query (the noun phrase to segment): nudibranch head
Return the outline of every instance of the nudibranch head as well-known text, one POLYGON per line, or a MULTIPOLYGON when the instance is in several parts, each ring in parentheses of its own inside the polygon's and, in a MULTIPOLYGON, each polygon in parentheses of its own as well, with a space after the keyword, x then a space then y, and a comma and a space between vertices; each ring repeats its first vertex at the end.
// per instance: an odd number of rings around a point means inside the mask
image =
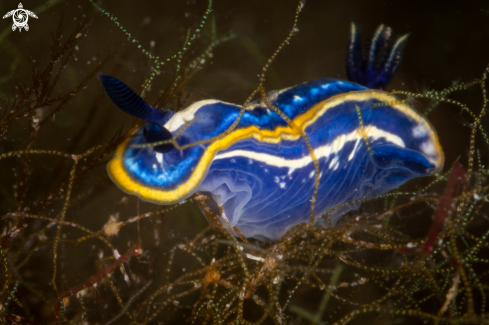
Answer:
MULTIPOLYGON (((222 212, 221 219, 225 218, 246 237, 277 239, 294 226, 309 220, 314 184, 314 164, 304 139, 274 111, 269 109, 261 100, 247 106, 236 127, 226 132, 237 119, 242 107, 216 100, 198 101, 170 117, 171 113, 159 111, 148 105, 126 86, 114 78, 102 75, 101 79, 108 94, 117 106, 126 112, 145 121, 145 126, 133 132, 135 136, 124 141, 116 150, 115 157, 108 163, 108 172, 113 181, 123 190, 144 200, 160 204, 171 204, 180 202, 197 191, 211 194, 222 212), (180 150, 169 143, 163 148, 133 146, 175 137, 178 147, 219 136, 217 140, 180 150)), ((424 117, 389 93, 354 82, 331 79, 319 79, 269 94, 268 101, 279 109, 308 135, 320 167, 320 181, 316 202, 317 225, 324 223, 320 216, 341 204, 385 193, 413 178, 430 175, 443 167, 444 156, 434 129, 424 117)), ((358 208, 358 205, 347 205, 331 213, 333 224, 347 211, 358 208)), ((385 86, 386 77, 376 74, 377 85, 385 86)))
MULTIPOLYGON (((123 83, 117 79, 107 75, 99 74, 98 77, 101 81, 110 99, 124 112, 134 117, 144 120, 146 124, 143 131, 143 135, 147 142, 154 142, 171 139, 171 133, 162 126, 164 124, 170 119, 173 114, 173 112, 169 110, 159 110, 150 106, 139 96, 123 83)), ((164 144, 154 148, 156 152, 169 152, 174 146, 170 144, 164 144)))

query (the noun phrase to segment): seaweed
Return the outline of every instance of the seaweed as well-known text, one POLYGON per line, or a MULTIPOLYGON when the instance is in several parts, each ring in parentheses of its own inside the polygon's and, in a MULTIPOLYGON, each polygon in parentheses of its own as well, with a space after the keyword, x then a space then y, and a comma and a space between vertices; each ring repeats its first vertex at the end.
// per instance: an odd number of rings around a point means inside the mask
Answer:
MULTIPOLYGON (((1 236, 0 299, 0 320, 6 323, 35 324, 110 324, 119 323, 142 324, 307 324, 385 323, 478 324, 488 322, 488 235, 489 170, 486 165, 489 143, 487 132, 487 68, 479 79, 421 93, 392 91, 402 101, 412 102, 428 115, 448 110, 450 105, 460 109, 470 128, 470 136, 458 160, 450 161, 444 173, 391 193, 349 204, 362 203, 362 210, 348 213, 336 227, 315 229, 311 223, 297 226, 277 242, 266 243, 233 235, 208 206, 210 197, 198 194, 179 205, 163 207, 141 202, 122 193, 110 182, 103 168, 118 144, 130 135, 137 122, 109 127, 107 121, 114 119, 108 101, 103 101, 101 87, 94 80, 98 71, 111 69, 126 73, 128 62, 144 62, 141 90, 157 106, 180 110, 194 97, 189 82, 206 72, 201 70, 223 43, 237 37, 233 32, 218 36, 212 0, 199 7, 190 1, 184 2, 186 18, 175 38, 178 45, 175 53, 162 60, 152 46, 146 48, 136 32, 131 32, 101 3, 86 1, 74 22, 65 20, 70 9, 63 9, 51 41, 51 50, 44 66, 39 62, 30 79, 21 73, 2 79, 7 96, 0 105, 1 236), (83 56, 79 51, 99 20, 108 20, 125 39, 124 49, 109 54, 81 74, 74 71, 83 56), (477 86, 482 92, 481 108, 471 107, 456 97, 456 93, 466 93, 477 86), (57 138, 60 129, 68 133, 71 140, 64 142, 57 138), (78 115, 76 127, 69 123, 73 113, 78 115), (167 85, 161 92, 153 90, 163 83, 167 85), (206 220, 196 211, 199 204, 206 220)), ((273 40, 278 47, 267 62, 260 53, 256 59, 265 66, 245 104, 258 94, 266 103, 266 77, 271 66, 287 44, 299 37, 297 28, 304 3, 300 1, 289 16, 294 22, 283 42, 273 40)), ((280 69, 274 68, 272 84, 280 82, 280 69)), ((56 11, 57 1, 48 1, 43 8, 56 11)), ((244 47, 256 53, 255 46, 248 40, 244 47)), ((0 34, 0 45, 5 43, 6 34, 0 34)))

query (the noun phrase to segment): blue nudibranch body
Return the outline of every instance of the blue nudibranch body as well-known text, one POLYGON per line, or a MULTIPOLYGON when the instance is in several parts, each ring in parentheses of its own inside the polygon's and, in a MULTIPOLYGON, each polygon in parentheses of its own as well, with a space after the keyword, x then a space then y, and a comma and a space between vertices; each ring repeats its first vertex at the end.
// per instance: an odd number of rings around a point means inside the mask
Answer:
MULTIPOLYGON (((132 145, 168 139, 184 128, 176 139, 179 145, 205 140, 224 133, 238 117, 241 106, 216 100, 198 101, 176 114, 152 108, 120 81, 101 74, 100 78, 109 96, 120 109, 147 122, 145 126, 135 132, 136 136, 123 142, 108 165, 108 172, 113 181, 125 192, 136 195, 144 200, 160 204, 178 203, 196 192, 209 192, 220 206, 224 217, 246 237, 277 239, 293 226, 309 220, 315 178, 313 162, 303 138, 288 125, 283 119, 260 100, 252 103, 247 107, 238 125, 232 132, 213 142, 194 146, 181 151, 168 144, 150 148, 137 148, 132 145)), ((392 40, 390 27, 380 26, 372 40, 369 56, 361 56, 360 38, 353 24, 347 61, 349 81, 325 78, 308 82, 286 89, 269 93, 268 101, 277 107, 307 134, 316 154, 320 169, 320 181, 316 204, 316 218, 343 203, 384 193, 415 177, 426 176, 442 169, 444 158, 435 130, 425 118, 391 94, 368 86, 384 89, 397 70, 405 37, 392 40), (360 117, 364 124, 360 128, 360 117)), ((333 224, 347 211, 358 208, 358 205, 349 205, 332 213, 333 224)), ((328 225, 325 220, 319 219, 316 225, 328 225)))

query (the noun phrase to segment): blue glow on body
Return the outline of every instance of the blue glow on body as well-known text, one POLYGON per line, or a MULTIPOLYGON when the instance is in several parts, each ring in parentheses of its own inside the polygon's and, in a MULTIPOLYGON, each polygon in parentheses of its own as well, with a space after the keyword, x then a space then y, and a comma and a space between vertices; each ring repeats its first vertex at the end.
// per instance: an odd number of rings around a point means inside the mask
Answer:
MULTIPOLYGON (((146 121, 146 125, 135 133, 135 137, 126 141, 117 148, 115 157, 108 165, 109 175, 122 190, 148 201, 160 204, 172 204, 180 202, 198 191, 210 193, 221 209, 216 210, 225 224, 225 218, 246 237, 277 239, 294 226, 309 220, 315 180, 314 164, 304 140, 281 116, 269 108, 260 100, 250 103, 246 108, 236 128, 227 132, 239 115, 242 106, 214 100, 206 100, 194 103, 185 109, 172 115, 169 111, 160 112, 148 105, 128 87, 116 79, 108 76, 100 76, 106 92, 121 110, 146 121), (137 148, 132 145, 170 139, 173 135, 180 146, 220 136, 217 140, 180 151, 172 144, 148 148, 137 148)), ((350 81, 322 78, 268 94, 267 100, 282 111, 293 123, 307 134, 319 163, 320 181, 316 200, 315 225, 327 227, 328 221, 321 215, 344 203, 385 193, 416 177, 427 176, 442 169, 444 158, 435 130, 424 117, 389 93, 371 88, 384 89, 397 71, 406 36, 391 40, 391 30, 381 24, 374 36, 370 53, 385 53, 379 57, 369 56, 368 61, 362 54, 359 34, 353 24, 347 59, 347 70, 350 81), (359 111, 363 124, 363 129, 360 125, 359 111)), ((331 213, 333 226, 346 211, 358 208, 359 204, 349 204, 331 213)))
MULTIPOLYGON (((430 140, 431 130, 422 136, 413 137, 413 131, 420 123, 406 114, 389 106, 372 107, 373 103, 381 103, 374 99, 353 100, 332 107, 305 129, 314 148, 331 145, 336 139, 338 143, 333 152, 325 156, 318 155, 321 175, 316 207, 318 217, 339 204, 384 193, 415 177, 430 175, 436 169, 440 168, 426 158, 427 154, 421 153, 420 144, 430 140), (374 154, 371 158, 363 140, 359 137, 338 141, 340 136, 357 132, 359 124, 356 108, 357 104, 361 110, 365 128, 374 128, 401 139, 398 144, 385 137, 368 137, 374 154)), ((293 226, 309 219, 310 203, 314 185, 314 167, 311 160, 296 168, 288 166, 274 166, 275 156, 290 161, 310 158, 303 139, 291 141, 282 140, 280 144, 264 143, 249 138, 238 141, 228 148, 218 152, 200 185, 181 200, 197 191, 210 193, 221 206, 231 225, 237 227, 245 236, 250 237, 277 239, 293 226), (238 152, 262 154, 261 160, 238 152)), ((133 139, 127 147, 124 163, 128 173, 142 185, 173 190, 193 175, 193 169, 208 145, 190 147, 183 152, 176 150, 161 155, 151 149, 132 148, 132 144, 144 143, 144 138, 140 136, 133 139)), ((292 119, 314 106, 334 96, 365 90, 362 86, 347 82, 330 79, 320 79, 281 91, 271 102, 284 111, 292 119), (305 100, 296 101, 297 96, 305 100), (312 93, 314 97, 305 97, 312 93)), ((202 106, 197 111, 199 118, 178 137, 180 144, 206 139, 224 132, 232 123, 239 113, 240 106, 219 102, 202 106)), ((245 112, 237 129, 253 126, 271 130, 287 124, 276 113, 269 109, 260 101, 252 103, 253 109, 245 112)), ((333 224, 347 211, 358 208, 356 204, 336 211, 332 214, 333 224)), ((319 224, 327 225, 327 220, 320 220, 319 224)))

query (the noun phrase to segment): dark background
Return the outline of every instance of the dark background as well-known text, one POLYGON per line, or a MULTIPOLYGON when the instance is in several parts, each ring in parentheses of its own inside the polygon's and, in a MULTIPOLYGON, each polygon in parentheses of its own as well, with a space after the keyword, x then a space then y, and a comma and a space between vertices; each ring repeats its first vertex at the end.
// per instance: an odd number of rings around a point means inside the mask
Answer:
MULTIPOLYGON (((389 89, 416 91, 445 88, 459 82, 479 78, 489 61, 489 3, 482 1, 330 1, 308 0, 299 18, 299 31, 274 62, 265 86, 269 90, 290 86, 319 77, 345 78, 345 52, 351 22, 356 22, 365 42, 381 23, 391 26, 397 35, 410 34, 400 70, 389 89)), ((264 62, 286 36, 291 27, 297 1, 249 1, 214 1, 211 17, 215 17, 218 34, 236 33, 236 38, 217 47, 213 56, 186 86, 185 91, 191 94, 188 103, 201 99, 214 98, 242 104, 256 84, 264 62)), ((12 75, 11 64, 16 59, 15 75, 22 81, 27 79, 34 69, 42 67, 49 58, 51 38, 63 13, 67 34, 82 15, 92 15, 92 23, 76 54, 77 61, 69 63, 69 83, 75 84, 99 62, 109 56, 113 56, 102 72, 115 75, 139 92, 144 80, 149 77, 151 63, 108 18, 95 11, 88 1, 59 2, 40 14, 38 19, 29 18, 30 30, 8 34, 0 49, 0 75, 12 75)), ((146 48, 163 59, 172 55, 179 50, 184 39, 184 26, 191 20, 198 23, 207 5, 207 1, 104 1, 99 4, 117 17, 119 22, 146 48), (151 40, 155 42, 154 48, 150 47, 151 40)), ((455 107, 444 106, 429 117, 438 131, 449 163, 462 153, 451 148, 467 145, 468 128, 461 127, 466 121, 455 107)), ((76 126, 88 105, 108 104, 98 80, 94 78, 89 87, 73 100, 71 107, 59 116, 64 122, 56 132, 61 143, 76 126)), ((166 87, 174 70, 174 64, 161 67, 161 73, 154 81, 146 98, 151 102, 159 91, 166 87)), ((113 108, 104 133, 99 135, 103 140, 110 136, 128 118, 113 108)), ((0 95, 4 98, 13 90, 14 82, 3 82, 0 86, 0 95)), ((0 2, 0 12, 6 12, 18 6, 17 0, 0 2)), ((466 96, 469 105, 479 106, 476 91, 466 96)), ((24 8, 32 10, 43 2, 37 1, 24 1, 24 8)), ((0 30, 9 29, 12 23, 10 18, 1 21, 0 30)))
MULTIPOLYGON (((365 42, 381 23, 391 26, 397 35, 410 34, 400 69, 389 89, 423 92, 428 89, 442 89, 460 82, 480 78, 489 61, 489 3, 485 1, 334 1, 308 0, 299 18, 299 31, 279 55, 269 71, 265 85, 267 90, 280 89, 321 77, 346 78, 345 65, 346 46, 352 21, 356 23, 365 42)), ((110 58, 101 72, 117 77, 139 92, 145 79, 150 76, 152 63, 108 18, 96 11, 89 1, 40 1, 28 0, 22 2, 25 8, 33 11, 42 4, 54 3, 35 19, 29 18, 30 31, 6 33, 12 26, 11 18, 0 20, 0 33, 5 36, 0 42, 0 107, 4 107, 5 100, 16 93, 16 82, 29 82, 35 69, 41 69, 48 63, 53 38, 60 19, 64 19, 63 31, 68 35, 83 16, 91 16, 91 23, 59 83, 57 92, 75 87, 102 59, 110 58)), ((215 19, 218 35, 235 32, 235 38, 218 46, 203 67, 185 87, 185 105, 197 100, 212 98, 242 104, 258 83, 258 76, 266 60, 288 34, 292 24, 297 2, 280 0, 254 1, 214 0, 211 16, 215 19)), ((118 129, 128 130, 133 120, 115 108, 105 95, 99 81, 94 77, 83 90, 69 102, 66 109, 56 115, 39 133, 33 148, 80 153, 95 145, 108 142, 118 129), (73 138, 82 139, 73 145, 73 138)), ((179 51, 185 38, 185 26, 190 25, 192 30, 196 29, 208 1, 127 1, 109 1, 99 2, 101 7, 111 12, 142 46, 163 59, 179 51)), ((100 230, 114 211, 120 212, 119 217, 124 220, 138 213, 157 209, 153 204, 138 203, 135 197, 129 197, 127 203, 119 204, 123 193, 106 178, 92 197, 67 215, 67 220, 74 220, 91 229, 100 230)), ((443 104, 428 117, 437 130, 446 155, 446 171, 458 157, 466 164, 470 131, 468 118, 458 107, 443 104)), ((191 237, 207 224, 195 206, 188 204, 166 215, 162 235, 165 239, 191 237)), ((63 250, 64 289, 94 274, 93 259, 97 256, 84 256, 86 247, 81 245, 63 250)), ((38 190, 57 186, 50 177, 54 174, 68 176, 70 163, 44 157, 34 161, 36 169, 26 196, 36 202, 38 190)), ((15 209, 10 190, 17 178, 9 171, 18 167, 18 160, 0 161, 0 216, 15 209)), ((24 126, 19 122, 0 142, 0 153, 25 148, 24 126)), ((154 80, 146 98, 151 103, 168 84, 175 70, 174 64, 167 64, 154 80)), ((40 265, 36 272, 24 276, 31 282, 47 287, 52 270, 49 257, 35 261, 40 265)), ((477 113, 482 103, 479 87, 451 96, 465 103, 477 113)), ((93 171, 85 181, 75 187, 74 194, 83 193, 95 179, 106 176, 104 164, 93 171)), ((124 229, 114 241, 122 247, 134 242, 138 232, 135 228, 124 229)), ((0 15, 17 8, 19 0, 1 0, 0 15)), ((198 53, 205 47, 206 33, 202 33, 192 50, 198 53)), ((151 219, 141 223, 143 239, 155 225, 151 219)), ((421 101, 414 105, 421 110, 426 106, 421 101)), ((488 155, 482 151, 483 162, 487 165, 488 155)))

